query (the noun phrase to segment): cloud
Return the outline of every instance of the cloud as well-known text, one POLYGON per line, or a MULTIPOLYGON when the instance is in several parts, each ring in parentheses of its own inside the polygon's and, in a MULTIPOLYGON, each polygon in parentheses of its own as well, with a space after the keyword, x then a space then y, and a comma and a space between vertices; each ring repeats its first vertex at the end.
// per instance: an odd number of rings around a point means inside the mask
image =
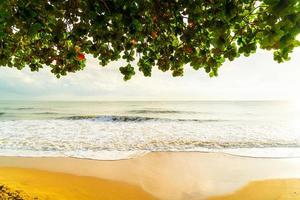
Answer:
POLYGON ((206 100, 259 99, 275 99, 298 98, 296 91, 300 84, 299 78, 300 70, 297 66, 300 62, 300 58, 296 56, 300 52, 299 49, 293 53, 293 57, 291 61, 281 64, 274 62, 271 52, 260 51, 248 58, 242 57, 233 62, 226 62, 220 69, 219 77, 215 78, 210 78, 205 74, 203 70, 195 71, 190 67, 186 65, 185 76, 173 78, 170 72, 164 73, 155 69, 151 78, 145 77, 137 70, 137 74, 130 81, 124 82, 118 68, 124 65, 123 61, 114 62, 105 67, 99 66, 97 60, 88 56, 87 66, 85 70, 57 79, 50 73, 48 68, 44 69, 39 72, 31 72, 28 68, 21 71, 16 69, 3 67, 0 68, 0 99, 23 99, 46 100, 206 100))

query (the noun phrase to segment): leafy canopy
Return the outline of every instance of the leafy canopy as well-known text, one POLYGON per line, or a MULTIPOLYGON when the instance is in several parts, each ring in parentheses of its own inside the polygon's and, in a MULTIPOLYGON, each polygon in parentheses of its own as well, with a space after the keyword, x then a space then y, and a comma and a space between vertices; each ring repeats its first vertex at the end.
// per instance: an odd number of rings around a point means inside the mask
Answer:
POLYGON ((219 68, 227 59, 231 61, 242 55, 248 56, 256 51, 257 47, 274 51, 274 60, 281 62, 289 60, 289 53, 300 44, 296 37, 300 31, 300 0, 142 0, 0 0, 0 66, 14 67, 21 69, 28 65, 32 71, 37 71, 47 65, 51 67, 51 72, 58 76, 84 69, 86 60, 85 55, 90 54, 99 59, 99 64, 105 66, 110 62, 123 58, 129 63, 125 66, 120 67, 120 71, 124 76, 124 80, 130 79, 135 73, 131 63, 136 59, 139 70, 146 76, 151 76, 152 67, 157 67, 163 71, 171 70, 174 76, 183 76, 184 65, 189 63, 195 70, 202 68, 211 76, 217 76, 219 68))

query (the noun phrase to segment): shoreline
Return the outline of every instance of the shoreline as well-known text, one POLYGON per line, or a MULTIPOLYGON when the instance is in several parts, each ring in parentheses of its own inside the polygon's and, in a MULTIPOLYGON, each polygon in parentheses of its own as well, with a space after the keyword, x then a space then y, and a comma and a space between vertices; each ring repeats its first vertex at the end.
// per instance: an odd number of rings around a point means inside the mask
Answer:
MULTIPOLYGON (((25 158, 61 158, 61 159, 65 158, 69 158, 82 160, 103 161, 118 161, 135 159, 141 157, 145 156, 149 154, 158 153, 189 153, 210 154, 218 154, 226 156, 226 155, 230 156, 243 158, 264 159, 300 159, 300 155, 294 156, 262 156, 246 155, 233 153, 222 151, 216 151, 196 150, 180 150, 176 151, 145 151, 145 152, 131 157, 114 159, 101 159, 85 157, 67 156, 57 156, 45 155, 47 156, 39 155, 1 155, 0 153, 0 158, 4 157, 25 158)), ((277 149, 275 150, 282 149, 287 149, 292 150, 296 149, 300 150, 300 147, 272 147, 268 148, 263 148, 264 149, 272 150, 277 149)), ((254 148, 241 148, 237 149, 229 149, 231 150, 243 150, 247 149, 247 150, 252 149, 254 148)), ((261 148, 257 148, 257 149, 261 149, 261 148)))
POLYGON ((143 156, 124 160, 115 160, 103 161, 88 159, 57 157, 20 157, 0 156, 0 173, 3 168, 14 168, 34 170, 39 170, 56 173, 60 173, 85 177, 93 177, 102 180, 114 181, 118 183, 124 183, 139 188, 158 199, 167 200, 175 200, 206 199, 215 196, 221 196, 235 192, 249 183, 254 181, 275 179, 277 180, 300 179, 300 158, 258 158, 235 156, 222 153, 178 152, 153 152, 143 156))

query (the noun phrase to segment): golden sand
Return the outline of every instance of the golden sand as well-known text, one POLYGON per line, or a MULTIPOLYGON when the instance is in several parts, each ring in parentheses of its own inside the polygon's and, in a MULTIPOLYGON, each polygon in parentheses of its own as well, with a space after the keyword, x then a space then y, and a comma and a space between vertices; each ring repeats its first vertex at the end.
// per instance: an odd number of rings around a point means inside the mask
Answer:
POLYGON ((290 179, 288 180, 273 180, 257 181, 249 183, 247 186, 239 190, 232 194, 216 197, 209 198, 208 200, 299 200, 300 198, 300 180, 294 179, 296 180, 290 179))
POLYGON ((31 200, 35 199, 44 200, 114 200, 152 200, 156 199, 138 187, 125 183, 114 181, 105 180, 97 178, 72 175, 63 173, 51 172, 38 170, 17 168, 0 168, 0 198, 5 200, 14 197, 17 199, 31 200))
POLYGON ((0 185, 4 183, 13 189, 19 186, 24 192, 28 192, 32 195, 39 193, 38 195, 49 194, 53 195, 60 194, 65 196, 70 195, 77 196, 68 199, 114 200, 119 198, 123 199, 153 199, 153 197, 163 200, 204 200, 212 197, 230 199, 235 199, 248 200, 246 199, 268 200, 268 195, 276 196, 276 198, 285 197, 283 194, 292 196, 299 194, 295 191, 299 189, 299 183, 296 179, 300 179, 300 158, 276 159, 253 158, 241 157, 218 153, 178 152, 155 152, 139 157, 126 160, 108 161, 68 158, 0 157, 0 185), (250 183, 258 180, 278 180, 273 181, 269 184, 259 182, 250 183), (33 169, 42 170, 44 171, 32 171, 35 173, 27 173, 26 169, 30 169, 29 172, 33 169), (241 190, 239 189, 245 187, 248 183, 252 184, 241 190), (77 195, 88 195, 86 198, 77 195), (96 198, 99 194, 101 198, 96 198), (235 195, 245 195, 241 197, 235 195), (18 170, 9 172, 9 170, 18 170), (226 194, 232 194, 227 197, 226 194), (12 184, 8 184, 10 180, 12 184), (113 196, 111 199, 109 195, 113 196))
MULTIPOLYGON (((64 173, 51 172, 31 169, 13 168, 2 168, 0 170, 0 200, 7 200, 11 199, 26 200, 69 200, 73 199, 88 200, 152 200, 156 199, 138 187, 128 184, 120 182, 104 180, 97 178, 72 175, 64 173)), ((208 198, 208 200, 276 200, 300 200, 300 179, 279 179, 275 180, 255 181, 250 183, 246 186, 229 195, 219 196, 208 198)), ((182 198, 187 200, 189 198, 182 198)))

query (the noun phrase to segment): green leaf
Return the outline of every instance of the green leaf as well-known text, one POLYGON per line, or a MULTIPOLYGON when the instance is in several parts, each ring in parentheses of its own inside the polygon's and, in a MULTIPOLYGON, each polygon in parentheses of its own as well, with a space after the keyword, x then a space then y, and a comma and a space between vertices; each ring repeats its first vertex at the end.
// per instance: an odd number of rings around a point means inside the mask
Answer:
POLYGON ((27 1, 18 1, 2 0, 0 4, 0 65, 11 66, 21 69, 28 65, 34 71, 38 71, 42 66, 49 65, 54 76, 66 75, 71 72, 76 72, 84 69, 86 64, 77 54, 92 55, 99 60, 99 65, 104 66, 123 57, 126 63, 124 67, 120 67, 120 71, 124 76, 124 80, 128 80, 135 74, 134 67, 130 63, 138 63, 138 69, 145 76, 151 76, 152 68, 156 67, 163 72, 170 71, 173 76, 183 76, 184 68, 190 64, 195 70, 203 68, 209 76, 217 76, 218 70, 226 60, 232 61, 240 55, 250 56, 259 48, 274 52, 274 60, 278 62, 288 61, 291 53, 300 43, 296 38, 300 34, 299 17, 300 4, 298 0, 259 0, 254 3, 246 0, 237 1, 231 0, 205 1, 201 0, 189 1, 182 0, 170 1, 123 1, 119 0, 107 1, 101 1, 79 0, 72 3, 68 1, 46 1, 35 0, 27 1))

